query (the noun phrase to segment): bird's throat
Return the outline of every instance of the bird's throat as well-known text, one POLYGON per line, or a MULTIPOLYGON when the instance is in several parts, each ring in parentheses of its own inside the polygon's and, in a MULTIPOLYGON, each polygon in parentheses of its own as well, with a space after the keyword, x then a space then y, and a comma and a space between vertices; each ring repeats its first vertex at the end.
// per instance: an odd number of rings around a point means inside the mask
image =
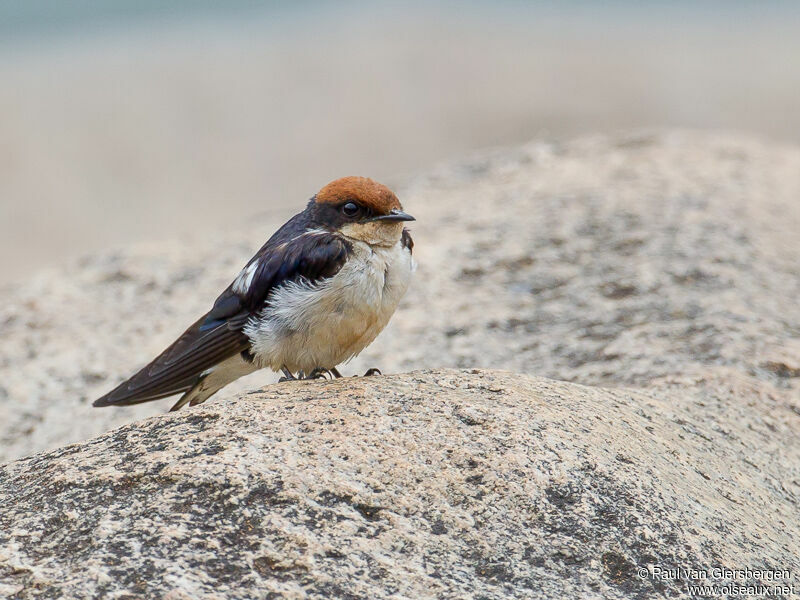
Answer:
POLYGON ((343 226, 340 231, 346 237, 373 245, 389 247, 394 246, 401 238, 403 230, 403 223, 375 221, 377 222, 351 223, 343 226))

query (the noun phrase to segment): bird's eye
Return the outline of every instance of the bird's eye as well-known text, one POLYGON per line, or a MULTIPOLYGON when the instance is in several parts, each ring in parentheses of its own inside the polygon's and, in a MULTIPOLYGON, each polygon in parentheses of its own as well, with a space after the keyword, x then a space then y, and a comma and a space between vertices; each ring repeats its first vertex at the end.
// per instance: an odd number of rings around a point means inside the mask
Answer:
POLYGON ((344 215, 349 217, 353 217, 357 215, 360 211, 360 206, 353 202, 348 202, 342 206, 341 209, 344 215))

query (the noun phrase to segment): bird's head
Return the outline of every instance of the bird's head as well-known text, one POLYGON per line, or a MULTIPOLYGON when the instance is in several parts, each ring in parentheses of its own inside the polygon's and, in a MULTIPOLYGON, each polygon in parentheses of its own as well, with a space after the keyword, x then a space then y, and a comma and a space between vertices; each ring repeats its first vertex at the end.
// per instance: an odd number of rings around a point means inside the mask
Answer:
POLYGON ((347 237, 375 245, 393 245, 400 240, 403 230, 403 222, 416 220, 412 216, 404 212, 398 199, 390 189, 383 185, 365 177, 350 176, 335 180, 322 188, 314 197, 308 207, 315 225, 338 232, 347 237))

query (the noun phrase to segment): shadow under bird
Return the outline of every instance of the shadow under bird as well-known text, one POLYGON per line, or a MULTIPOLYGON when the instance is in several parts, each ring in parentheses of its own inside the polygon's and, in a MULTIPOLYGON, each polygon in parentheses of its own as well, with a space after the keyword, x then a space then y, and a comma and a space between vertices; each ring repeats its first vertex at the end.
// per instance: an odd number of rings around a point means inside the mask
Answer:
POLYGON ((412 255, 413 241, 403 222, 413 221, 392 191, 369 178, 347 177, 329 183, 312 198, 305 209, 282 226, 263 246, 216 301, 210 311, 191 326, 160 355, 125 382, 94 402, 94 406, 132 405, 183 393, 171 410, 203 402, 227 384, 262 367, 283 372, 282 380, 341 376, 336 366, 359 354, 384 329, 406 291, 415 265, 412 255))

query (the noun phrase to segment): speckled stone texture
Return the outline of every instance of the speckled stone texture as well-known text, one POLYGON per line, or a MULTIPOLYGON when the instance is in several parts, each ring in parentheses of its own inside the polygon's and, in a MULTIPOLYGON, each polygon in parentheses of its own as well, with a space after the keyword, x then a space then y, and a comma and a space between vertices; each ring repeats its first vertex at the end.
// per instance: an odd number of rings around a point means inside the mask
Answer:
POLYGON ((197 409, 163 416, 171 400, 122 409, 91 409, 90 402, 152 357, 203 312, 280 222, 255 219, 247 231, 129 248, 42 273, 0 293, 0 462, 10 461, 0 472, 0 598, 134 598, 615 598, 686 597, 685 581, 639 579, 639 568, 779 568, 800 571, 800 149, 732 135, 658 132, 531 144, 445 165, 396 189, 407 210, 419 218, 413 227, 420 270, 387 331, 344 372, 352 374, 376 365, 387 373, 425 368, 460 368, 364 379, 263 386, 278 377, 263 372, 234 384, 197 409))
MULTIPOLYGON (((445 165, 396 189, 406 209, 419 219, 412 225, 420 267, 408 293, 387 330, 345 373, 362 373, 372 365, 391 373, 427 367, 498 368, 592 385, 647 385, 659 377, 674 375, 710 376, 717 369, 731 368, 773 385, 800 408, 800 149, 731 135, 664 132, 585 138, 563 143, 542 141, 445 165)), ((246 230, 128 248, 39 274, 0 293, 0 462, 92 437, 119 425, 167 410, 173 400, 115 410, 94 410, 89 404, 153 357, 211 306, 216 296, 282 221, 257 219, 246 230)), ((278 378, 263 372, 223 391, 218 397, 228 399, 278 378)), ((287 205, 286 218, 301 208, 305 200, 267 199, 287 205)))
POLYGON ((684 582, 641 580, 636 570, 643 565, 702 567, 780 567, 800 572, 798 417, 755 382, 737 381, 674 384, 656 391, 606 390, 504 372, 437 370, 382 377, 274 385, 232 401, 210 402, 196 410, 154 417, 83 443, 12 463, 0 469, 0 594, 5 598, 387 598, 683 598, 684 582))

